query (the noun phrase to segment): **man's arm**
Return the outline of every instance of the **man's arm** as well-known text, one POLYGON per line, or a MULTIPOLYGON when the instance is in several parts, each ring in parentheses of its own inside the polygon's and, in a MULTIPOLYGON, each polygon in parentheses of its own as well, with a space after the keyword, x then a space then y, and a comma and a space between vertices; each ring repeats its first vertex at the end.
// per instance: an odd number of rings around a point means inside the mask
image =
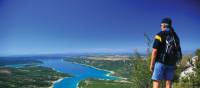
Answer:
POLYGON ((155 40, 154 40, 152 53, 150 65, 150 71, 153 72, 155 61, 157 54, 159 48, 160 48, 162 40, 163 41, 160 35, 158 33, 155 37, 155 40))
POLYGON ((157 49, 153 48, 152 53, 150 65, 150 71, 153 72, 155 61, 157 53, 157 49))

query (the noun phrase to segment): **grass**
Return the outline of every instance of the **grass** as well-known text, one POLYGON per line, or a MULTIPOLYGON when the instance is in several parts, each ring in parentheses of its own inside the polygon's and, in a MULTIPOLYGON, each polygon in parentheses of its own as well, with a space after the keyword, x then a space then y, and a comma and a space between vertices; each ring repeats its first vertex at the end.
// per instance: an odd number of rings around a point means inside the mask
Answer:
POLYGON ((80 82, 79 87, 80 88, 132 88, 132 87, 131 83, 122 82, 118 82, 109 80, 105 80, 91 79, 86 79, 88 80, 84 80, 80 82))

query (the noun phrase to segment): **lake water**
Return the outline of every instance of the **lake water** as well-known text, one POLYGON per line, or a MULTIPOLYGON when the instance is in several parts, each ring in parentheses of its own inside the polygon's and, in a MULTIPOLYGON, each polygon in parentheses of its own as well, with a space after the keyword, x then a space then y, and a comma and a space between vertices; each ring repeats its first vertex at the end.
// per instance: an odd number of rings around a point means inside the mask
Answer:
POLYGON ((107 80, 115 80, 119 78, 115 77, 106 75, 110 73, 108 72, 103 70, 99 70, 88 66, 77 64, 65 61, 62 59, 46 59, 41 61, 43 61, 43 62, 42 66, 47 67, 49 67, 55 69, 57 71, 70 74, 74 76, 73 77, 67 78, 65 78, 58 82, 54 84, 54 88, 77 88, 79 82, 82 80, 89 78, 93 78, 107 80))

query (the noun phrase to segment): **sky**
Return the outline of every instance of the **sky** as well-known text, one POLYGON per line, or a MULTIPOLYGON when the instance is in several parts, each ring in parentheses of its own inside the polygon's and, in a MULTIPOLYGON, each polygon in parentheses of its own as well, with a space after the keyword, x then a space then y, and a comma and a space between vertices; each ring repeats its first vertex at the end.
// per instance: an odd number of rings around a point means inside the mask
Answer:
POLYGON ((45 54, 72 53, 83 53, 94 52, 96 53, 107 52, 111 53, 116 52, 132 52, 136 49, 140 52, 145 52, 147 47, 146 42, 144 37, 144 33, 148 34, 153 40, 155 34, 161 31, 160 26, 161 19, 165 17, 170 17, 173 22, 173 26, 175 30, 179 36, 181 41, 181 46, 183 51, 193 51, 200 47, 200 40, 197 38, 200 38, 200 25, 199 27, 200 19, 200 1, 196 0, 0 0, 0 56, 19 55, 45 54))

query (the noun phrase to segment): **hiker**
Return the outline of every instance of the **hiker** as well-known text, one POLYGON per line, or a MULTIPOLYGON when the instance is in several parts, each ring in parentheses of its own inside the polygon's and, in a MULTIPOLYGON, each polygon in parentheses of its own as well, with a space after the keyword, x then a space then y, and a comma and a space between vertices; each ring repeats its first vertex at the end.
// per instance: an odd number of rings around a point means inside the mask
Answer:
POLYGON ((150 66, 150 70, 153 74, 152 75, 153 84, 153 88, 159 88, 159 83, 162 79, 163 81, 164 79, 165 83, 166 88, 171 88, 173 79, 175 72, 175 67, 177 63, 181 61, 182 55, 180 46, 180 42, 178 37, 172 26, 172 21, 169 17, 165 17, 167 18, 162 19, 161 26, 162 31, 158 33, 155 37, 155 39, 153 45, 151 61, 150 66))

